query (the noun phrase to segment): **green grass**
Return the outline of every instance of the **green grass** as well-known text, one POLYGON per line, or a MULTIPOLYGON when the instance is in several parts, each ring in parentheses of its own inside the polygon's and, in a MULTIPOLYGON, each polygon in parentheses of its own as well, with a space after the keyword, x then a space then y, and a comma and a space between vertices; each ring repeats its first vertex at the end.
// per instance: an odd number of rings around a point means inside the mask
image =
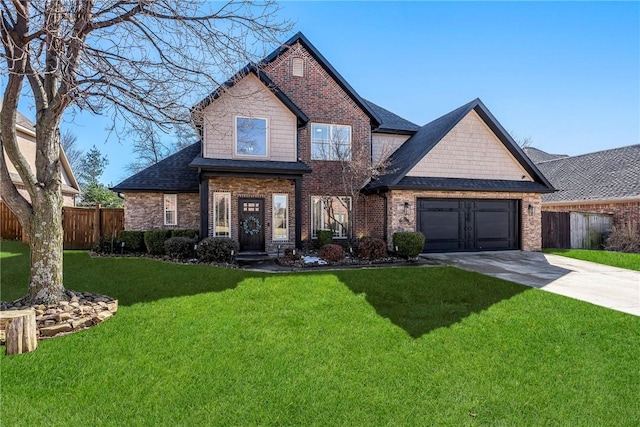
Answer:
MULTIPOLYGON (((133 425, 407 425, 590 425, 636 425, 640 408, 640 318, 451 267, 373 269, 272 275, 193 265, 176 265, 145 259, 90 258, 86 252, 65 252, 65 283, 68 288, 105 293, 120 298, 118 315, 91 330, 40 342, 37 352, 15 356, 0 356, 0 379, 2 399, 2 425, 133 425)), ((26 288, 28 256, 23 245, 2 241, 2 299, 18 298, 26 288)))
POLYGON ((591 250, 584 250, 572 249, 568 250, 558 249, 546 249, 542 252, 559 255, 576 259, 588 261, 611 266, 633 270, 640 271, 640 254, 636 253, 626 253, 591 250))

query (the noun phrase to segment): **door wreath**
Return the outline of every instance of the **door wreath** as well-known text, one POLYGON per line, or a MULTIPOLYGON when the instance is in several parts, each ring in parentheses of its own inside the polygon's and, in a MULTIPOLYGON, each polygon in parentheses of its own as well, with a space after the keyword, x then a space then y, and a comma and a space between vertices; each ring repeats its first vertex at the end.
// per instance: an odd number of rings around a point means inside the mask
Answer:
POLYGON ((244 233, 250 235, 255 235, 259 233, 261 229, 261 224, 259 219, 252 215, 242 221, 241 225, 244 233), (253 227, 250 225, 253 224, 253 227))

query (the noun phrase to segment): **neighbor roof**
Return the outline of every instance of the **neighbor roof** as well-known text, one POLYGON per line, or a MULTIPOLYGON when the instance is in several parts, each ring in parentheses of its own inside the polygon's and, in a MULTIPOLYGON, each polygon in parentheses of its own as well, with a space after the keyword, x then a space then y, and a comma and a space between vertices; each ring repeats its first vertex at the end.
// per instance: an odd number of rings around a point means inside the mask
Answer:
POLYGON ((544 174, 558 191, 556 193, 543 195, 543 203, 556 203, 572 201, 609 200, 632 198, 640 200, 640 144, 542 162, 537 165, 544 174))
POLYGON ((199 181, 198 170, 190 168, 189 165, 195 157, 199 156, 201 152, 201 142, 199 141, 171 155, 159 162, 145 169, 126 179, 110 189, 117 192, 150 191, 177 192, 199 192, 199 181))
POLYGON ((537 164, 546 161, 569 157, 568 155, 564 154, 551 154, 533 147, 524 147, 523 150, 527 156, 531 159, 534 164, 537 164))
MULTIPOLYGON (((383 190, 397 188, 403 188, 407 183, 406 174, 431 150, 473 109, 494 133, 514 157, 539 185, 533 191, 553 191, 553 187, 545 178, 490 112, 480 99, 476 99, 442 116, 420 128, 416 133, 394 152, 390 158, 390 164, 388 168, 392 172, 383 176, 369 185, 368 190, 383 190)), ((442 189, 440 185, 436 185, 435 181, 423 181, 423 189, 429 189, 428 185, 434 184, 434 189, 442 189)), ((476 180, 476 185, 487 184, 486 189, 490 190, 493 185, 489 185, 488 180, 476 180)), ((412 180, 413 189, 418 181, 412 180)), ((513 188, 513 183, 507 185, 513 188)), ((478 190, 485 188, 481 186, 478 190)))

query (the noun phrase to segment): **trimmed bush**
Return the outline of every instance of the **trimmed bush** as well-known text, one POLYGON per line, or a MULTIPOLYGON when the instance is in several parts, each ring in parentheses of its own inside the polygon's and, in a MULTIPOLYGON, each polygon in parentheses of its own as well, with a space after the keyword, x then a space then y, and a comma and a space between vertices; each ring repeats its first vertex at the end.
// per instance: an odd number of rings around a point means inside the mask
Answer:
POLYGON ((199 231, 195 229, 174 229, 172 230, 171 231, 171 237, 185 237, 193 239, 197 239, 199 234, 199 231))
POLYGON ((415 258, 423 251, 425 238, 421 232, 397 232, 393 234, 393 244, 397 249, 398 255, 407 258, 415 258))
POLYGON ((325 245, 333 243, 333 231, 331 230, 317 230, 317 244, 319 248, 323 248, 325 245))
POLYGON ((386 257, 387 255, 386 243, 382 240, 377 238, 368 238, 363 238, 358 246, 358 254, 359 258, 367 260, 374 260, 386 257))
POLYGON ((197 240, 187 237, 171 237, 164 242, 164 248, 165 254, 170 256, 170 257, 182 260, 188 259, 194 257, 194 245, 197 240))
POLYGON ((205 262, 217 262, 219 263, 232 261, 232 252, 237 253, 239 246, 237 241, 228 238, 212 237, 201 240, 198 246, 197 254, 200 261, 205 262))
POLYGON ((144 242, 148 253, 155 255, 160 255, 164 254, 164 243, 170 236, 172 230, 149 230, 144 233, 144 242))
POLYGON ((343 260, 345 255, 342 246, 334 244, 327 244, 322 247, 320 251, 320 258, 330 262, 335 262, 343 260))
POLYGON ((114 253, 117 245, 117 240, 110 236, 101 236, 99 240, 93 250, 98 253, 109 254, 114 253))
POLYGON ((143 231, 135 231, 121 230, 118 237, 119 242, 125 242, 124 250, 128 252, 141 252, 145 250, 144 233, 143 231))

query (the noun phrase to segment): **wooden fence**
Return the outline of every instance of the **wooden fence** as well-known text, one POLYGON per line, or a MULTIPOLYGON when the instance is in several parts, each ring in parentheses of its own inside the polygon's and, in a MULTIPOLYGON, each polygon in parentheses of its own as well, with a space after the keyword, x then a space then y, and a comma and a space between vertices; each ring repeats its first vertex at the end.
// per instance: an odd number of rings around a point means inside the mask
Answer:
MULTIPOLYGON (((124 210, 120 208, 103 208, 97 207, 93 208, 63 207, 63 239, 64 249, 90 249, 96 245, 102 236, 116 236, 124 227, 124 210)), ((25 241, 20 224, 15 216, 4 203, 0 201, 1 227, 0 232, 2 239, 15 240, 21 238, 25 241)))
POLYGON ((613 220, 612 215, 596 213, 570 212, 542 212, 542 248, 579 249, 602 249, 605 239, 611 228, 613 220))

